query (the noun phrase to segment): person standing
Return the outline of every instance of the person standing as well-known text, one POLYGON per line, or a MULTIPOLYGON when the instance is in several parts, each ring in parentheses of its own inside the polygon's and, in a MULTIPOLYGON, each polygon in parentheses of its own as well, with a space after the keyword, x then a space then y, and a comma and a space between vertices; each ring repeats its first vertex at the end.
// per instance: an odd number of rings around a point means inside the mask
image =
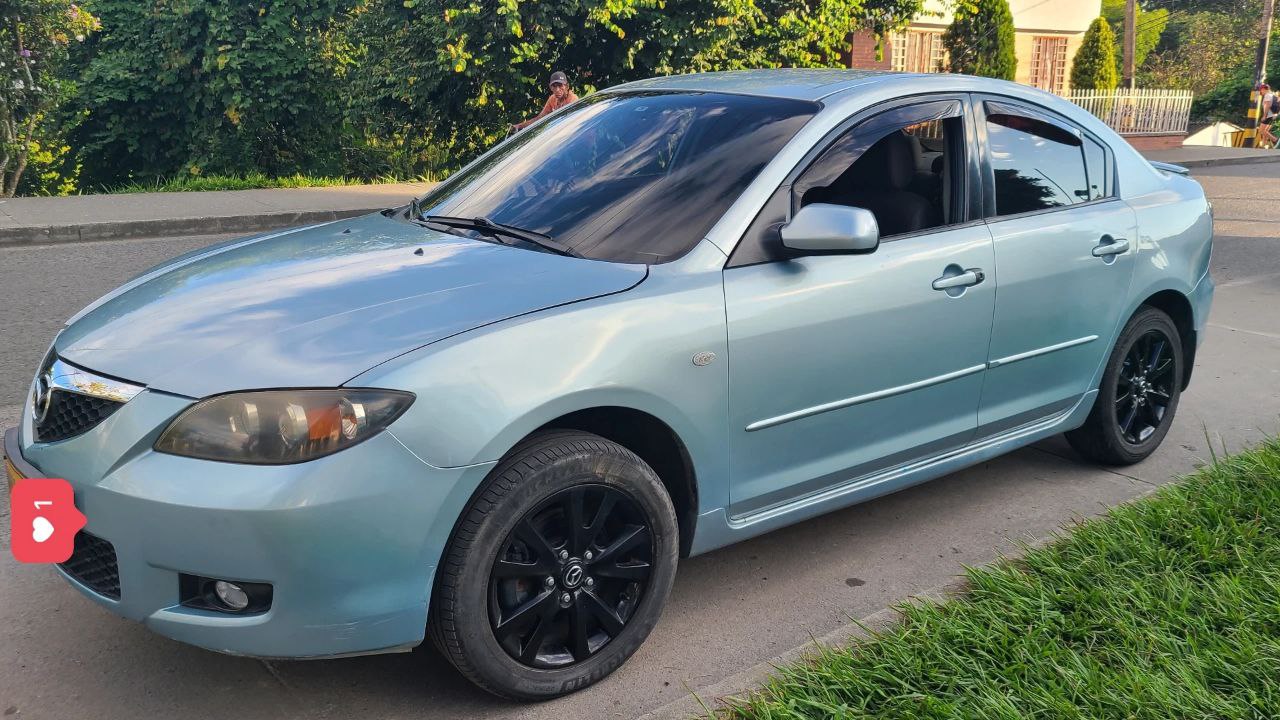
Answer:
POLYGON ((1259 120, 1257 135, 1257 144, 1262 146, 1275 148, 1277 144, 1277 138, 1271 131, 1271 127, 1280 112, 1280 96, 1273 92, 1268 84, 1264 82, 1258 86, 1258 92, 1261 97, 1259 120))
POLYGON ((551 94, 540 112, 534 117, 511 126, 513 131, 519 131, 540 119, 578 100, 578 96, 570 89, 566 74, 561 71, 554 71, 550 78, 550 88, 551 94))

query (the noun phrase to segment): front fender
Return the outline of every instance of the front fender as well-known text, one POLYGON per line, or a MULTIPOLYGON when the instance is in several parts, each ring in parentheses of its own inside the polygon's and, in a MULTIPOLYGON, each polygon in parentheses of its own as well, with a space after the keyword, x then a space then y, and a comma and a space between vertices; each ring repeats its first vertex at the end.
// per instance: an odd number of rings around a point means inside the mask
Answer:
POLYGON ((425 462, 442 469, 494 462, 535 429, 571 412, 600 407, 622 407, 648 413, 670 426, 686 447, 697 471, 700 503, 722 503, 727 496, 727 368, 724 300, 720 269, 724 255, 705 242, 682 261, 654 267, 647 281, 631 290, 507 320, 444 340, 372 369, 348 382, 352 385, 401 389, 416 392, 418 399, 390 430, 425 462), (714 353, 716 360, 700 366, 691 361, 699 353, 714 353))

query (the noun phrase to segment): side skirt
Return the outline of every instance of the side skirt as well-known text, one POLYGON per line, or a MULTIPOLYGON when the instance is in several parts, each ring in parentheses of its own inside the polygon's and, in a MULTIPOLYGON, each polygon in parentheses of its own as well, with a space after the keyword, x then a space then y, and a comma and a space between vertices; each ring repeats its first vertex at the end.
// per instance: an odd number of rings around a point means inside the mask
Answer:
POLYGON ((805 520, 913 486, 985 461, 1081 425, 1088 415, 1099 391, 1092 390, 1081 397, 1073 406, 1048 417, 978 441, 963 448, 888 469, 871 475, 852 478, 839 485, 752 513, 731 517, 723 507, 699 515, 690 555, 696 555, 805 520))

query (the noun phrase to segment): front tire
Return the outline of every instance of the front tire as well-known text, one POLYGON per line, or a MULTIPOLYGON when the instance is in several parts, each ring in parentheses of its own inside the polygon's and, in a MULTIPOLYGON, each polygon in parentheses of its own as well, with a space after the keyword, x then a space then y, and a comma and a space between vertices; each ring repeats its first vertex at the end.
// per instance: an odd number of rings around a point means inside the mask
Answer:
POLYGON ((1126 324, 1108 361, 1094 406, 1084 426, 1065 434, 1069 444, 1085 458, 1107 465, 1130 465, 1147 458, 1161 444, 1171 425, 1179 402, 1184 374, 1182 343, 1177 327, 1166 313, 1156 308, 1144 306, 1126 324))
POLYGON ((430 624, 433 641, 466 678, 494 694, 521 700, 544 700, 584 688, 607 676, 635 652, 658 620, 674 579, 678 553, 678 532, 673 506, 659 478, 643 460, 622 446, 586 432, 554 431, 534 436, 511 451, 493 471, 461 519, 439 570, 430 624))

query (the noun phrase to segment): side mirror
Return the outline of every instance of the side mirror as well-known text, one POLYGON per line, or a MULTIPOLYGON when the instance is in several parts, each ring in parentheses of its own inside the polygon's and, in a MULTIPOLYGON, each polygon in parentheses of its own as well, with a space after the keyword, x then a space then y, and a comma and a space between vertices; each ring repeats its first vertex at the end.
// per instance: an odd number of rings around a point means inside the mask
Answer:
POLYGON ((801 208, 787 224, 782 226, 780 230, 783 245, 790 249, 803 252, 826 253, 867 253, 875 250, 879 243, 878 223, 873 213, 863 208, 821 203, 814 203, 801 208))

